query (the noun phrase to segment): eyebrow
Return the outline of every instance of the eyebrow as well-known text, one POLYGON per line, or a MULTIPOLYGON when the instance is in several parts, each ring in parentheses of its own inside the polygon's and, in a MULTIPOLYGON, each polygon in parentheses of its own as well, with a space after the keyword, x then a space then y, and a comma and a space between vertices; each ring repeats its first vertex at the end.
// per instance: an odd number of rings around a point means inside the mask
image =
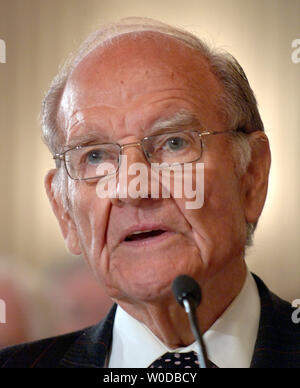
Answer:
MULTIPOLYGON (((199 119, 195 114, 189 111, 185 110, 180 110, 169 116, 165 118, 160 118, 154 121, 150 128, 148 136, 152 134, 157 133, 165 129, 178 129, 181 127, 186 127, 190 126, 200 128, 204 128, 199 119)), ((72 137, 67 143, 64 147, 65 150, 74 148, 77 146, 82 146, 87 145, 91 143, 97 143, 99 144, 112 141, 106 141, 103 139, 107 136, 99 136, 99 130, 92 129, 87 133, 82 135, 78 130, 79 133, 72 136, 72 137)))
POLYGON ((174 128, 191 126, 196 127, 204 128, 199 119, 195 114, 189 111, 183 110, 181 110, 177 112, 166 118, 161 118, 157 120, 153 123, 151 127, 151 131, 155 132, 161 130, 169 128, 171 129, 174 128))
POLYGON ((74 148, 78 146, 86 145, 90 143, 103 143, 104 141, 103 136, 102 134, 102 140, 100 135, 99 137, 99 130, 90 130, 90 131, 84 134, 75 134, 67 143, 64 147, 65 149, 69 149, 74 148))

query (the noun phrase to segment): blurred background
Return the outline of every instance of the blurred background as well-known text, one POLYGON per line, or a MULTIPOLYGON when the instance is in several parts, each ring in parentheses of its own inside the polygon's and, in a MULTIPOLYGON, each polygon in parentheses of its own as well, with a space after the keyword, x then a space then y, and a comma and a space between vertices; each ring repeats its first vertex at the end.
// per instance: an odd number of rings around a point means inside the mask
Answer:
POLYGON ((6 42, 6 63, 0 63, 0 166, 1 186, 0 209, 0 299, 6 300, 6 324, 0 324, 0 346, 38 338, 77 329, 97 322, 109 308, 110 302, 89 272, 76 258, 68 255, 56 221, 46 197, 43 181, 47 170, 53 167, 53 161, 40 136, 39 113, 42 99, 48 85, 65 59, 89 33, 106 23, 128 16, 142 16, 151 17, 186 29, 204 39, 209 43, 227 50, 236 57, 243 67, 257 98, 261 114, 271 145, 273 159, 268 197, 255 237, 254 245, 248 252, 247 262, 250 270, 259 275, 273 291, 290 301, 300 297, 300 216, 300 180, 300 64, 295 60, 300 54, 293 54, 292 42, 300 38, 300 0, 75 0, 0 0, 0 38, 6 42))

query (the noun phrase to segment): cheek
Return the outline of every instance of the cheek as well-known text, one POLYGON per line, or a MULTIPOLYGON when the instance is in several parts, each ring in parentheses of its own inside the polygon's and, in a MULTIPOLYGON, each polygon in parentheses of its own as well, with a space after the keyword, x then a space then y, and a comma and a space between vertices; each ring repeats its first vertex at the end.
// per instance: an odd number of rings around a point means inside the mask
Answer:
POLYGON ((80 187, 76 190, 73 190, 72 201, 72 208, 78 236, 80 244, 84 257, 98 278, 98 270, 102 256, 105 251, 106 241, 106 234, 111 204, 110 199, 99 199, 96 194, 96 187, 97 186, 79 182, 80 187))
MULTIPOLYGON (((211 168, 205 164, 204 175, 204 200, 203 205, 200 209, 190 210, 186 208, 187 198, 179 199, 174 199, 178 207, 191 227, 194 239, 201 253, 201 257, 208 267, 213 265, 217 262, 221 262, 234 256, 240 256, 243 250, 245 241, 245 222, 242 202, 241 199, 239 181, 234 173, 233 169, 225 165, 217 169, 211 168)), ((197 183, 194 177, 194 185, 197 183)))
POLYGON ((208 163, 202 163, 194 167, 192 173, 187 174, 183 170, 182 189, 182 197, 175 194, 174 187, 178 185, 176 181, 171 184, 172 190, 171 195, 187 218, 198 218, 199 215, 212 214, 211 222, 214 223, 220 219, 235 213, 240 213, 242 209, 242 204, 240 192, 240 182, 234 173, 231 168, 225 166, 217 169, 210 167, 208 163))

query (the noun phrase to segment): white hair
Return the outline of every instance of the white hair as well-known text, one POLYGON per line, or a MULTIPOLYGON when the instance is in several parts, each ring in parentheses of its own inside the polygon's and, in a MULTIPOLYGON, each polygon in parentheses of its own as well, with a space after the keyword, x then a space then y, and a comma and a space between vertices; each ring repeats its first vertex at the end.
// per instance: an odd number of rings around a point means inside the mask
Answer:
MULTIPOLYGON (((200 52, 209 65, 211 71, 222 86, 223 92, 219 97, 218 108, 225 118, 226 126, 230 129, 239 129, 236 138, 234 152, 238 158, 238 165, 239 173, 244 173, 251 159, 251 148, 246 134, 257 130, 264 131, 263 124, 259 114, 255 97, 244 72, 242 68, 233 56, 226 52, 211 48, 203 41, 194 35, 186 31, 152 19, 144 18, 127 18, 115 23, 106 25, 93 33, 83 42, 78 51, 71 55, 52 82, 43 102, 42 111, 42 125, 43 139, 53 154, 60 152, 65 142, 64 133, 59 127, 57 117, 61 99, 69 76, 75 68, 91 51, 100 46, 109 46, 114 41, 125 34, 131 34, 133 38, 142 32, 157 32, 171 37, 200 52)), ((248 234, 247 245, 250 245, 252 234, 257 224, 248 224, 247 228, 248 234)), ((60 180, 56 179, 56 188, 61 191, 65 186, 63 174, 60 174, 60 180)))

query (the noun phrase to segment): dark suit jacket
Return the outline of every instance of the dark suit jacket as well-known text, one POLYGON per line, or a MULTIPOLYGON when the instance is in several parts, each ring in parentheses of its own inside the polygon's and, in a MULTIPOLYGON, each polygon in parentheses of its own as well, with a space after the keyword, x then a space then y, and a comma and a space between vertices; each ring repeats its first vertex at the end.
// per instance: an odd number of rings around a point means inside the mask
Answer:
MULTIPOLYGON (((111 344, 113 323, 116 309, 116 304, 104 320, 92 327, 72 333, 7 348, 0 351, 0 366, 5 368, 104 368, 106 356, 111 344)), ((261 312, 259 329, 251 366, 253 368, 275 368, 300 367, 300 324, 293 323, 291 317, 293 310, 290 304, 282 300, 270 292, 261 280, 255 276, 261 300, 261 312)))

